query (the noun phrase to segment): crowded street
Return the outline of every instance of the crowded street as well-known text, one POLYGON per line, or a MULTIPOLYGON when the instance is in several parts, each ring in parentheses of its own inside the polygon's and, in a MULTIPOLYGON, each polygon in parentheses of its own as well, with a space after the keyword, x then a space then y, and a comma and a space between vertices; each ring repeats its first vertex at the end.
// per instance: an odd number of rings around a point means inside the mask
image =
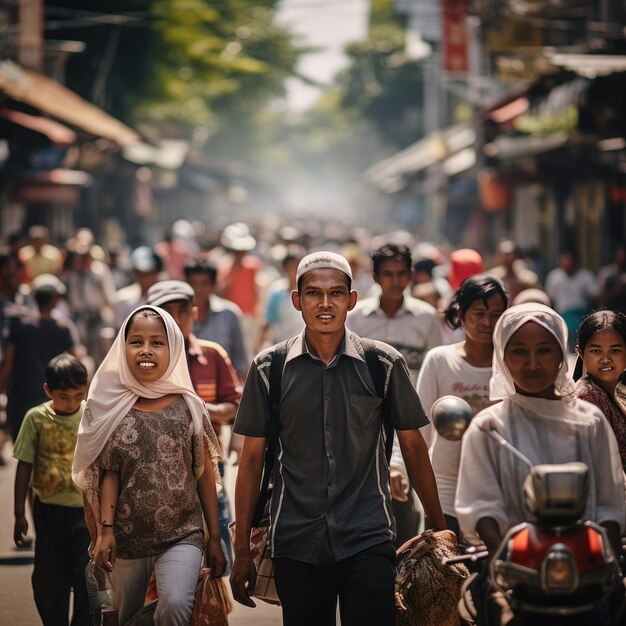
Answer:
POLYGON ((555 626, 626 626, 626 0, 89 0, 14 0, 0 3, 0 626, 555 626))

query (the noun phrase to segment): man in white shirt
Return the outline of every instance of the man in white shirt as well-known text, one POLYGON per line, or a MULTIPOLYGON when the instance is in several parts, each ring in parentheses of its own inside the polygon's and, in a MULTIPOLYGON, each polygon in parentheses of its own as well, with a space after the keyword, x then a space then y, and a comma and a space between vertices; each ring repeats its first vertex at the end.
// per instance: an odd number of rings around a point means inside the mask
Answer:
POLYGON ((565 319, 569 331, 568 345, 570 352, 574 352, 576 333, 578 326, 591 307, 598 294, 598 286, 594 275, 588 270, 579 267, 576 251, 569 249, 565 249, 558 254, 558 266, 548 273, 546 278, 545 289, 556 311, 565 319))
MULTIPOLYGON (((381 295, 362 299, 348 315, 347 326, 358 335, 386 342, 398 350, 406 360, 412 381, 415 385, 425 353, 431 348, 442 344, 441 329, 436 309, 427 303, 405 293, 411 281, 412 259, 409 247, 386 243, 372 254, 374 281, 381 287, 381 295)), ((391 477, 394 515, 397 523, 397 547, 418 533, 419 513, 414 492, 404 493, 402 475, 392 468, 391 477)))

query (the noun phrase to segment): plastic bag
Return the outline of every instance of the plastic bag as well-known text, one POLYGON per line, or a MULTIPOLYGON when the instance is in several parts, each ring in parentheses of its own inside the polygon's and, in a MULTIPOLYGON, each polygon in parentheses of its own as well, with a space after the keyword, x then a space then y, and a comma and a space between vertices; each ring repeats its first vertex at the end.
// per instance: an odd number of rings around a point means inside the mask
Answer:
POLYGON ((196 589, 196 593, 194 607, 192 617, 191 626, 228 626, 228 615, 232 610, 232 604, 228 593, 222 578, 214 578, 211 574, 210 568, 201 568, 198 583, 196 589))

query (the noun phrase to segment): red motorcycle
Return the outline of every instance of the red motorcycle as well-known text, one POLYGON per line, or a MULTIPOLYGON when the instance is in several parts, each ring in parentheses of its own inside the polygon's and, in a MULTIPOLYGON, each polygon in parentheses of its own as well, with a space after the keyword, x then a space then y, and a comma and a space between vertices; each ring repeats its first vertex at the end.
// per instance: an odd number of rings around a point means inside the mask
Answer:
MULTIPOLYGON (((588 494, 589 470, 586 464, 577 462, 551 465, 534 465, 518 450, 493 429, 486 433, 527 466, 529 473, 523 485, 524 505, 536 521, 523 523, 509 529, 488 567, 465 591, 459 605, 460 613, 468 623, 493 624, 489 603, 477 598, 477 591, 489 595, 499 591, 498 597, 506 602, 514 615, 514 624, 551 625, 560 624, 613 626, 625 622, 624 584, 620 565, 610 545, 604 528, 594 522, 583 519, 588 494)), ((436 402, 432 410, 433 422, 439 434, 448 439, 459 440, 471 421, 471 409, 465 401, 453 396, 445 396, 436 402)), ((486 566, 487 551, 470 550, 469 554, 451 559, 450 563, 480 561, 486 566)))

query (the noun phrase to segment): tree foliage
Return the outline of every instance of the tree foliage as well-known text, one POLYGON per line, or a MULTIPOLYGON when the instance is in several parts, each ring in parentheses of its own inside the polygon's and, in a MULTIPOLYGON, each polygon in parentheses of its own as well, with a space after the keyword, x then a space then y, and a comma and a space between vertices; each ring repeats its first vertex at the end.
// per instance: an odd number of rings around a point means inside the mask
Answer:
POLYGON ((206 125, 220 128, 239 125, 272 98, 282 93, 285 78, 295 75, 295 66, 302 51, 297 48, 290 33, 275 22, 275 0, 137 0, 133 1, 91 0, 88 12, 80 0, 56 0, 56 6, 47 8, 50 16, 66 11, 69 26, 53 33, 60 38, 85 40, 88 49, 68 64, 68 84, 88 97, 95 77, 110 53, 112 37, 117 37, 113 60, 106 78, 109 110, 125 119, 171 121, 191 128, 206 125), (70 19, 84 17, 87 23, 90 16, 106 18, 88 29, 70 19))
POLYGON ((421 119, 423 92, 422 72, 418 62, 408 59, 404 53, 405 33, 404 28, 390 21, 373 24, 366 40, 349 45, 346 51, 350 59, 350 66, 338 75, 337 84, 342 93, 342 106, 360 111, 364 119, 370 122, 379 133, 384 142, 399 147, 407 145, 424 134, 421 119))
POLYGON ((254 1, 222 0, 213 3, 206 0, 158 0, 152 7, 160 22, 168 26, 158 33, 160 53, 151 70, 154 77, 147 104, 141 109, 150 116, 165 117, 194 125, 221 122, 229 118, 241 123, 272 98, 283 93, 285 79, 294 74, 299 53, 289 32, 275 23, 275 0, 254 1))

